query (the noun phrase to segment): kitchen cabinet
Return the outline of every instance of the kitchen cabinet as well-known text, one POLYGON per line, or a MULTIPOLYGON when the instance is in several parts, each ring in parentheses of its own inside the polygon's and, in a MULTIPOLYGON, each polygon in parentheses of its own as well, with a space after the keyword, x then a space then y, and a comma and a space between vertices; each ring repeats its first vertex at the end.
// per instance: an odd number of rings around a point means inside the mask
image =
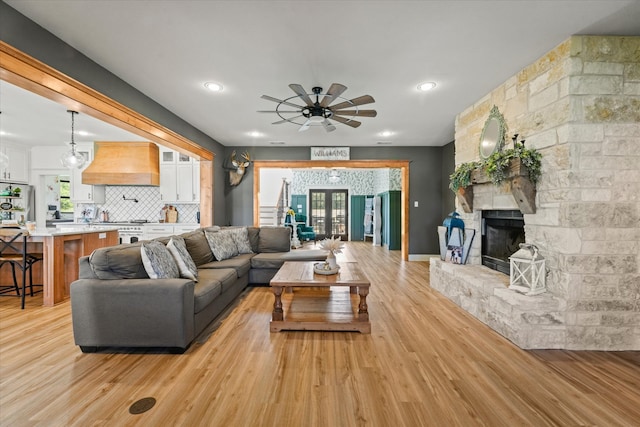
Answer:
POLYGON ((76 151, 83 156, 84 156, 87 161, 81 169, 75 168, 71 170, 71 200, 75 203, 105 203, 105 186, 101 185, 91 185, 82 183, 82 173, 89 165, 93 159, 93 144, 77 144, 76 151))
POLYGON ((8 157, 9 161, 6 167, 0 170, 0 177, 6 181, 20 183, 28 183, 29 170, 28 169, 28 152, 26 148, 5 143, 3 143, 0 151, 8 157))
POLYGON ((188 224, 179 225, 175 224, 171 225, 165 224, 145 224, 143 228, 143 239, 148 240, 161 237, 168 237, 173 235, 177 235, 198 229, 201 226, 198 224, 188 224))
POLYGON ((161 237, 166 237, 170 236, 174 234, 174 225, 154 224, 152 225, 145 225, 143 228, 143 240, 149 240, 161 237))
POLYGON ((170 150, 160 149, 160 194, 162 202, 187 203, 195 203, 199 202, 199 171, 200 167, 199 162, 186 155, 170 150))
POLYGON ((191 224, 189 225, 174 225, 173 230, 174 235, 178 235, 192 231, 196 230, 200 228, 200 224, 191 224))

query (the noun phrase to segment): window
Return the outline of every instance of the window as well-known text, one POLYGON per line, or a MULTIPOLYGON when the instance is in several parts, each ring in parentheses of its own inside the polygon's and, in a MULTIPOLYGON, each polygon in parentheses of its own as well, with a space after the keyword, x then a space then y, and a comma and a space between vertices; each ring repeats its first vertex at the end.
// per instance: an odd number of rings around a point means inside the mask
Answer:
POLYGON ((60 213, 69 213, 73 214, 74 207, 71 200, 70 185, 70 181, 69 177, 59 176, 60 191, 60 213))

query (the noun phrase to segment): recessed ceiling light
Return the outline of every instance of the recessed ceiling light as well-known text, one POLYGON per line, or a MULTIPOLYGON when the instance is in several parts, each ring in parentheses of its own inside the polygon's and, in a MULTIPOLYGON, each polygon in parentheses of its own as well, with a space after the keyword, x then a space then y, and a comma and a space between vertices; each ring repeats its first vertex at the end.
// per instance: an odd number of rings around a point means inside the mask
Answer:
POLYGON ((255 138, 263 136, 261 135, 263 134, 257 131, 250 131, 252 132, 248 132, 248 135, 255 138))
POLYGON ((223 88, 222 84, 214 82, 206 82, 204 85, 206 88, 213 92, 220 92, 224 89, 223 88))
POLYGON ((89 132, 85 131, 78 131, 78 135, 83 136, 89 136, 90 134, 89 132))
POLYGON ((394 134, 392 133, 394 132, 386 130, 388 131, 384 131, 380 133, 380 136, 384 137, 388 137, 394 134))
POLYGON ((434 82, 425 82, 420 84, 416 87, 421 91, 428 91, 433 89, 436 87, 436 83, 434 82))

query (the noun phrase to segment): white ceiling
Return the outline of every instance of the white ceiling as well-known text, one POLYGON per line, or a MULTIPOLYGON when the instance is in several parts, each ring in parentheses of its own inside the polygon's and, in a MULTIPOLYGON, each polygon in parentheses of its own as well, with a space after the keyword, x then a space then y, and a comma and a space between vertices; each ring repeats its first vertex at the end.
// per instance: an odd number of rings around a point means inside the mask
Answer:
MULTIPOLYGON (((640 35, 640 0, 499 1, 326 1, 316 0, 276 1, 218 1, 4 0, 11 6, 225 146, 257 146, 280 140, 291 146, 375 146, 380 141, 391 141, 394 146, 440 146, 454 140, 454 117, 514 74, 574 34, 640 35), (360 108, 377 109, 377 118, 362 118, 358 129, 336 123, 337 130, 327 134, 320 125, 301 133, 294 124, 271 125, 280 118, 274 114, 256 112, 275 109, 276 104, 260 98, 262 94, 285 100, 294 95, 287 85, 298 82, 310 93, 313 86, 329 87, 334 81, 349 87, 342 97, 349 99, 368 94, 377 102, 360 108), (207 92, 202 85, 208 81, 222 82, 225 91, 217 94, 207 92), (420 93, 415 86, 424 81, 434 81, 439 85, 432 92, 420 93), (379 136, 384 130, 394 132, 390 137, 379 136), (260 132, 260 137, 250 136, 248 132, 260 132)), ((20 135, 26 143, 57 144, 69 140, 70 119, 66 109, 42 98, 42 106, 24 106, 23 102, 39 103, 4 82, 1 88, 1 130, 11 133, 42 132, 34 136, 20 135)), ((77 130, 98 125, 88 116, 77 116, 77 130)), ((123 132, 94 138, 107 140, 140 138, 123 132)))

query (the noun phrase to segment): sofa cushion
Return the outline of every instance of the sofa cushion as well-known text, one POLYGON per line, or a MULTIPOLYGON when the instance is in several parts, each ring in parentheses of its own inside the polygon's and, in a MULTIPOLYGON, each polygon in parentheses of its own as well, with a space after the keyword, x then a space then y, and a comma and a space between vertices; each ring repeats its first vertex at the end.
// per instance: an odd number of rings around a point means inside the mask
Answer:
POLYGON ((291 229, 288 227, 261 227, 259 235, 258 252, 261 253, 265 253, 286 252, 290 251, 290 247, 291 229))
POLYGON ((325 261, 327 256, 328 251, 321 250, 298 250, 286 252, 274 253, 262 253, 254 255, 251 259, 251 267, 255 269, 279 269, 285 261, 325 261))
POLYGON ((169 251, 174 258, 178 267, 181 277, 191 279, 197 282, 197 268, 186 247, 184 239, 179 236, 172 236, 166 246, 169 251))
POLYGON ((234 228, 229 230, 232 236, 237 248, 238 254, 249 254, 253 253, 253 251, 249 240, 247 228, 245 227, 238 228, 234 228))
POLYGON ((107 280, 130 279, 140 279, 149 277, 144 267, 141 256, 141 243, 124 244, 97 249, 92 252, 89 258, 89 263, 95 275, 100 279, 107 280))
POLYGON ((205 280, 200 279, 198 283, 195 283, 194 290, 194 312, 197 313, 201 311, 206 307, 217 297, 222 293, 222 285, 220 281, 212 277, 205 280))
POLYGON ((279 269, 283 265, 284 261, 282 252, 277 253, 263 253, 257 254, 251 258, 251 268, 258 269, 279 269))
POLYGON ((213 261, 214 257, 204 233, 203 229, 198 229, 193 231, 182 234, 181 236, 185 241, 186 247, 194 262, 198 266, 213 261))
POLYGON ((260 228, 258 227, 247 227, 247 231, 249 240, 251 247, 253 253, 258 253, 259 249, 259 236, 260 228))
POLYGON ((205 235, 207 240, 216 260, 221 261, 232 257, 238 255, 238 250, 232 235, 232 232, 228 230, 223 230, 216 232, 212 232, 205 230, 205 235))
POLYGON ((153 279, 175 278, 179 278, 180 276, 178 267, 173 257, 167 248, 163 243, 156 241, 148 241, 141 244, 141 256, 144 267, 149 277, 153 279))
POLYGON ((200 281, 210 281, 219 282, 221 285, 221 292, 223 293, 232 288, 238 279, 236 271, 230 268, 228 269, 199 269, 199 277, 200 281))
POLYGON ((251 267, 251 258, 255 255, 251 254, 240 254, 236 256, 222 261, 214 261, 210 263, 204 264, 199 267, 200 270, 207 269, 212 269, 231 268, 235 269, 237 273, 237 277, 240 277, 248 273, 248 272, 251 267))

